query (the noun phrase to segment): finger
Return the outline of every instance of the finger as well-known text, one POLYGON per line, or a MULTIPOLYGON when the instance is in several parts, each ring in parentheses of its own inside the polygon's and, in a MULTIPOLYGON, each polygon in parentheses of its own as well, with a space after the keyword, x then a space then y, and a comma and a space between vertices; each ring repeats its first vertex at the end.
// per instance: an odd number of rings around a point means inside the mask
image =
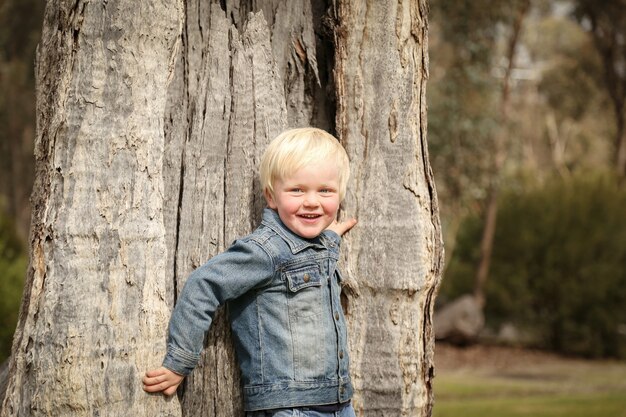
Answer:
POLYGON ((336 224, 337 229, 340 233, 338 234, 342 235, 344 234, 356 225, 357 221, 357 220, 353 218, 337 223, 337 226, 336 224))
POLYGON ((163 392, 166 396, 170 396, 176 393, 177 389, 177 388, 179 384, 177 384, 175 385, 170 387, 163 391, 163 392))
POLYGON ((148 377, 156 377, 162 375, 163 375, 166 373, 165 368, 161 367, 162 368, 159 368, 147 371, 145 375, 148 377))
POLYGON ((177 388, 180 384, 182 382, 182 378, 165 378, 162 382, 151 384, 145 384, 143 387, 144 391, 151 393, 162 392, 166 395, 171 395, 176 392, 177 388))
POLYGON ((161 376, 151 377, 144 377, 143 379, 143 383, 146 385, 155 385, 160 383, 166 380, 166 375, 159 375, 161 376))
POLYGON ((144 385, 143 387, 144 391, 152 393, 156 392, 160 392, 169 387, 170 386, 164 383, 159 383, 161 384, 151 385, 144 385))
POLYGON ((352 218, 343 222, 343 223, 345 226, 345 228, 344 233, 348 231, 354 227, 357 223, 357 219, 353 218, 352 218))

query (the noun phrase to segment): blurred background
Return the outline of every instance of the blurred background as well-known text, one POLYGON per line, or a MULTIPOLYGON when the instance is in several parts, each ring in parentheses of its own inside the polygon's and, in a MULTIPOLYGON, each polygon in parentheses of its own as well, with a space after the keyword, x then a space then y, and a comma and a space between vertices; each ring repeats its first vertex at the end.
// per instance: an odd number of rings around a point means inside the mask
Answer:
POLYGON ((481 1, 437 0, 431 1, 430 38, 430 66, 428 128, 431 159, 437 183, 447 252, 445 276, 438 299, 438 338, 464 343, 482 339, 526 345, 591 358, 610 357, 626 359, 626 128, 626 1, 544 0, 481 1))
POLYGON ((34 63, 36 46, 40 39, 45 1, 41 0, 0 0, 0 363, 4 362, 10 353, 11 341, 17 321, 18 312, 28 260, 27 247, 30 218, 30 208, 29 199, 34 178, 35 96, 34 63))
POLYGON ((435 416, 626 416, 626 128, 626 0, 520 0, 498 1, 476 0, 431 0, 430 5, 430 78, 428 84, 428 141, 441 210, 446 250, 445 271, 435 313, 436 347, 435 416))
MULTIPOLYGON (((437 300, 435 323, 438 342, 435 415, 626 416, 626 318, 626 0, 430 0, 430 78, 428 84, 428 129, 430 157, 437 183, 446 250, 445 276, 437 300)), ((34 59, 43 19, 43 0, 0 0, 0 301, 0 363, 7 358, 16 321, 26 266, 30 214, 29 199, 34 173, 33 143, 35 134, 34 59)))

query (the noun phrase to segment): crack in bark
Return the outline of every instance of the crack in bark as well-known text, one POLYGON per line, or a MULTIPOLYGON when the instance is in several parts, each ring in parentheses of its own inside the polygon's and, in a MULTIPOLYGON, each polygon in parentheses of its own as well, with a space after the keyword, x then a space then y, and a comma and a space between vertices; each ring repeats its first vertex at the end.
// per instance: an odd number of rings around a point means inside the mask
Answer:
POLYGON ((82 0, 78 0, 71 9, 69 13, 68 23, 70 23, 71 27, 72 34, 71 57, 71 62, 69 74, 74 74, 74 66, 76 61, 76 57, 79 47, 79 37, 82 26, 84 19, 85 3, 82 3, 82 0))
MULTIPOLYGON (((175 305, 178 297, 179 289, 179 279, 177 271, 178 267, 178 254, 180 239, 183 194, 185 182, 185 168, 186 146, 188 139, 191 135, 191 130, 190 111, 186 113, 187 126, 186 137, 182 142, 182 148, 180 156, 180 162, 179 192, 176 211, 175 246, 173 252, 173 300, 175 305)), ((181 35, 182 51, 181 55, 183 70, 182 68, 184 93, 186 97, 186 103, 189 103, 189 67, 187 62, 188 52, 188 23, 187 16, 189 15, 185 12, 183 18, 184 31, 181 35)), ((188 5, 186 1, 184 1, 185 10, 188 5)))

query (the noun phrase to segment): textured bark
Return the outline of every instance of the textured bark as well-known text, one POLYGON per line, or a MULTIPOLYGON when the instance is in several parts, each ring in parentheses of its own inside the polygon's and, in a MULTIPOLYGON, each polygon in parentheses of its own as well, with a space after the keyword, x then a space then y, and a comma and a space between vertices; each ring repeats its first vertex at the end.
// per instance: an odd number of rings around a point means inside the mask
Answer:
POLYGON ((34 190, 30 264, 23 305, 14 341, 8 386, 1 416, 61 416, 177 415, 179 404, 144 394, 138 381, 147 367, 160 360, 165 348, 163 339, 168 317, 165 268, 166 249, 162 213, 163 182, 161 172, 164 142, 163 117, 165 106, 165 86, 172 67, 183 12, 178 2, 145 1, 140 3, 119 0, 106 2, 48 1, 37 63, 37 138, 35 154, 38 165, 34 190))
POLYGON ((338 97, 337 132, 350 157, 353 174, 344 206, 346 215, 358 217, 360 223, 345 239, 343 254, 347 256, 345 274, 357 296, 349 299, 347 309, 350 321, 351 363, 356 392, 354 401, 358 416, 426 416, 431 414, 434 340, 432 325, 432 308, 442 268, 443 252, 435 188, 426 145, 426 114, 425 87, 428 66, 427 45, 427 7, 425 1, 369 1, 347 0, 339 1, 335 76, 338 97))
MULTIPOLYGON (((286 127, 285 99, 272 55, 269 32, 262 14, 249 15, 240 32, 217 3, 207 6, 201 1, 196 4, 188 3, 183 44, 178 60, 176 75, 169 94, 171 123, 166 130, 169 146, 166 160, 171 162, 165 180, 170 195, 179 197, 168 202, 168 234, 176 244, 170 249, 169 258, 177 290, 181 289, 190 272, 227 247, 235 238, 249 233, 259 221, 263 203, 256 172, 261 153, 269 141, 286 127)), ((182 398, 183 414, 192 416, 242 415, 242 405, 238 371, 225 314, 221 310, 208 335, 200 365, 186 381, 182 398)))
POLYGON ((169 313, 189 273, 257 225, 264 205, 257 178, 258 161, 267 143, 287 126, 314 125, 338 133, 352 160, 353 175, 343 210, 361 222, 343 243, 345 274, 350 285, 344 296, 349 322, 358 415, 430 415, 432 404, 432 307, 443 260, 436 196, 426 148, 425 83, 427 76, 427 37, 426 6, 423 1, 347 2, 260 0, 252 2, 187 0, 182 4, 111 1, 49 4, 39 62, 39 99, 38 168, 33 225, 31 273, 14 348, 10 384, 2 415, 143 415, 243 416, 238 369, 230 337, 226 308, 220 311, 207 337, 200 365, 185 382, 176 400, 141 393, 140 373, 161 363, 169 313))
POLYGON ((313 125, 330 131, 334 130, 334 117, 335 107, 332 83, 333 56, 332 45, 332 28, 328 13, 332 11, 329 0, 301 1, 277 0, 257 0, 252 2, 227 0, 225 4, 227 15, 231 17, 235 25, 241 28, 245 22, 247 14, 251 12, 262 12, 269 26, 273 54, 283 85, 288 117, 288 126, 293 127, 313 125))

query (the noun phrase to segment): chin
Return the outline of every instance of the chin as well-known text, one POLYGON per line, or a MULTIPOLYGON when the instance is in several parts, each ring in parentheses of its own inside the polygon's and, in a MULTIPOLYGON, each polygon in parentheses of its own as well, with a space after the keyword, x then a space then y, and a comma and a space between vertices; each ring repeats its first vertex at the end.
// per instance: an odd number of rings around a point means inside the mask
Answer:
POLYGON ((296 233, 298 234, 302 237, 306 239, 311 239, 315 238, 320 235, 322 231, 316 233, 312 232, 302 233, 296 233))

